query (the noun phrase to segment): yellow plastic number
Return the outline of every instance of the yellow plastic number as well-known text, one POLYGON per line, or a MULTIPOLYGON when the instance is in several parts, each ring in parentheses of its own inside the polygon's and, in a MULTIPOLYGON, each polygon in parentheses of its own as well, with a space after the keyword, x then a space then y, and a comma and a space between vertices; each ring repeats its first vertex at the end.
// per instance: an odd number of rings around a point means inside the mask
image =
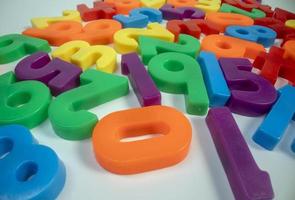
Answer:
POLYGON ((126 53, 134 52, 138 51, 138 44, 137 40, 139 36, 147 36, 161 39, 167 41, 174 41, 174 35, 166 29, 159 24, 157 23, 152 23, 148 24, 147 29, 137 28, 129 28, 123 29, 115 33, 114 38, 114 42, 116 51, 121 54, 126 53))
POLYGON ((81 22, 80 12, 73 10, 66 10, 64 11, 63 12, 63 16, 57 17, 39 17, 31 19, 31 23, 33 27, 43 29, 47 27, 51 24, 56 22, 65 21, 74 21, 81 22))
POLYGON ((62 45, 52 52, 52 58, 59 58, 70 63, 75 64, 85 70, 92 66, 94 64, 96 64, 96 69, 104 72, 111 73, 115 71, 116 69, 117 57, 116 53, 114 49, 110 47, 102 45, 98 45, 90 46, 90 44, 84 41, 77 40, 75 41, 71 41, 66 43, 62 45))

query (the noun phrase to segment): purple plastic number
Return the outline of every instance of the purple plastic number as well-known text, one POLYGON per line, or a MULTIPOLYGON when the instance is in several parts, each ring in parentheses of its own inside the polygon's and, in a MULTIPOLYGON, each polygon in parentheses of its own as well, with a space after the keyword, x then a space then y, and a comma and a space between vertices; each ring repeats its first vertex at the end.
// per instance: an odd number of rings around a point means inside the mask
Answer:
POLYGON ((47 53, 43 52, 38 52, 25 58, 18 63, 15 70, 16 77, 20 80, 37 80, 42 82, 47 85, 50 89, 53 95, 56 96, 61 93, 76 87, 79 85, 79 77, 82 72, 80 68, 75 65, 68 63, 57 58, 52 60, 51 60, 47 53))
POLYGON ((227 107, 211 108, 206 118, 206 122, 209 129, 220 159, 235 197, 238 200, 272 200, 274 196, 270 178, 267 172, 260 170, 255 161, 230 111, 227 107))
POLYGON ((231 96, 227 104, 232 112, 247 116, 258 116, 267 113, 275 102, 277 97, 277 92, 273 85, 265 79, 258 75, 251 72, 252 65, 248 59, 240 58, 220 58, 219 61, 221 67, 228 85, 231 91, 231 96))
POLYGON ((122 56, 121 66, 122 68, 122 72, 124 75, 128 75, 130 81, 139 101, 142 106, 160 105, 161 103, 161 95, 159 91, 151 78, 147 72, 144 66, 136 53, 129 53, 131 54, 126 54, 122 56))
POLYGON ((176 8, 173 6, 169 4, 165 4, 164 6, 160 8, 161 13, 162 12, 164 20, 182 19, 186 18, 195 19, 204 19, 205 15, 205 12, 197 8, 191 7, 182 7, 176 8))

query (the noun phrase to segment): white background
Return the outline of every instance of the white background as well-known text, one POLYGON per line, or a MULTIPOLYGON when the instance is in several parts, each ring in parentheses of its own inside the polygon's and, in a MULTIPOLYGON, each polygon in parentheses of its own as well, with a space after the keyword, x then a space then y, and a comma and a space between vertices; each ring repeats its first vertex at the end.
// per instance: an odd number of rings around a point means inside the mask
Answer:
MULTIPOLYGON (((200 117, 187 115, 191 121, 193 129, 193 137, 190 151, 186 159, 178 165, 163 169, 135 175, 122 176, 113 174, 101 168, 94 158, 90 139, 76 142, 64 140, 56 136, 48 120, 32 130, 33 134, 41 144, 47 145, 55 150, 66 166, 67 178, 65 186, 58 199, 63 200, 92 200, 96 199, 107 200, 119 199, 124 200, 171 200, 232 200, 233 196, 225 174, 206 125, 204 117, 200 117)), ((276 199, 281 200, 295 200, 295 194, 295 155, 290 150, 290 145, 294 137, 295 122, 291 123, 281 142, 274 151, 268 151, 261 148, 250 139, 264 117, 251 118, 235 115, 236 120, 249 146, 258 165, 270 174, 276 199)), ((62 11, 66 9, 75 9, 77 4, 82 3, 92 4, 90 0, 0 0, 0 35, 12 33, 19 33, 29 26, 31 18, 41 16, 60 16, 62 11)), ((90 110, 100 118, 112 112, 139 106, 136 96, 131 90, 128 96, 110 102, 90 110)), ((185 112, 184 95, 172 95, 162 93, 163 105, 175 107, 185 112)), ((278 6, 295 12, 295 0, 272 0, 264 2, 274 7, 278 6)), ((0 66, 0 74, 15 68, 16 62, 0 66)), ((116 73, 120 74, 119 68, 116 73)))

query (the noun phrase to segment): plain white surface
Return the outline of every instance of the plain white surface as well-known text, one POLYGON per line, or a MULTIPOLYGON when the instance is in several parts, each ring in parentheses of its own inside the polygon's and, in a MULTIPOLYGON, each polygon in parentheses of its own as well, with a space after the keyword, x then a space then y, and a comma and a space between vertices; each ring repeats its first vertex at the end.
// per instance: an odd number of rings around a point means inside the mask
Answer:
MULTIPOLYGON (((39 142, 54 149, 65 164, 67 172, 67 178, 65 186, 58 199, 63 200, 92 200, 96 199, 109 200, 153 200, 229 200, 234 199, 224 171, 205 123, 205 117, 187 115, 191 121, 193 129, 193 137, 190 151, 186 159, 178 165, 163 169, 135 175, 123 176, 113 174, 101 168, 95 160, 93 153, 90 139, 76 142, 64 140, 56 136, 48 120, 32 130, 33 134, 39 142)), ((277 200, 295 200, 295 186, 295 155, 290 150, 290 145, 294 137, 295 122, 291 123, 281 142, 274 151, 267 151, 261 148, 250 139, 264 117, 252 118, 234 115, 239 126, 259 167, 270 174, 275 194, 277 200)), ((93 4, 90 0, 84 1, 77 0, 0 0, 0 35, 23 32, 24 28, 30 26, 30 18, 44 16, 60 16, 62 11, 66 9, 75 9, 77 4, 82 3, 93 4)), ((129 95, 102 105, 90 110, 100 118, 114 111, 122 110, 139 106, 137 98, 131 89, 129 95)), ((185 112, 184 95, 175 95, 162 93, 162 104, 175 107, 185 112)), ((272 0, 263 2, 275 7, 276 6, 295 12, 295 0, 272 0)), ((14 69, 16 62, 0 66, 0 74, 14 69)), ((119 68, 116 73, 120 74, 119 68)))

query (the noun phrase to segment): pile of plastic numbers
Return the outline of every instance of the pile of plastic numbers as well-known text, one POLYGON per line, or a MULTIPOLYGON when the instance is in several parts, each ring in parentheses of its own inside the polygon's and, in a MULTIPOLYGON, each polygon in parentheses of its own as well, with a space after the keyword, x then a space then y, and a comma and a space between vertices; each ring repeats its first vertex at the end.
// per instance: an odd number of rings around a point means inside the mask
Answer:
MULTIPOLYGON (((175 165, 183 160, 189 152, 192 135, 192 126, 186 115, 175 108, 161 105, 161 93, 184 94, 186 114, 204 116, 233 193, 237 200, 267 200, 275 198, 269 174, 259 169, 235 120, 232 113, 250 117, 265 116, 264 120, 253 135, 252 139, 264 149, 273 150, 280 141, 288 125, 295 116, 295 14, 280 8, 272 8, 254 0, 106 0, 102 2, 94 2, 93 6, 83 4, 77 5, 77 10, 65 10, 60 17, 38 17, 31 20, 32 27, 28 28, 19 34, 0 35, 0 64, 6 64, 18 60, 15 70, 0 74, 0 199, 10 200, 21 199, 33 199, 48 200, 55 199, 63 189, 66 179, 66 171, 63 163, 52 149, 37 142, 28 130, 36 127, 48 118, 55 133, 63 140, 83 140, 91 137, 95 157, 98 164, 110 172, 123 175, 140 173, 175 165), (126 96, 130 86, 137 97, 140 107, 113 112, 100 119, 88 110, 105 103, 126 96), (122 138, 149 134, 158 132, 160 136, 137 141, 121 142, 122 138), (278 79, 286 80, 284 85, 274 86, 278 79), (118 70, 117 58, 121 58, 121 70, 118 70)), ((290 147, 295 153, 295 139, 290 147)))

